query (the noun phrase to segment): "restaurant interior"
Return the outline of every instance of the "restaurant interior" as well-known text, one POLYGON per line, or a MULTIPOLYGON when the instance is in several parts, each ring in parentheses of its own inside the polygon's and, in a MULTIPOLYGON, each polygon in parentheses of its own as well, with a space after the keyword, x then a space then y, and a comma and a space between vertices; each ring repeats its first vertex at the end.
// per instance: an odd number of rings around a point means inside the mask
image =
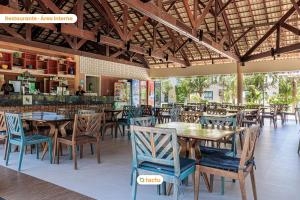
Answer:
POLYGON ((0 23, 0 173, 2 177, 0 185, 0 199, 8 200, 61 199, 67 200, 88 199, 111 200, 127 199, 156 200, 178 199, 211 200, 266 200, 299 199, 300 171, 300 0, 92 0, 0 0, 0 14, 75 14, 78 20, 73 24, 17 23, 0 23))

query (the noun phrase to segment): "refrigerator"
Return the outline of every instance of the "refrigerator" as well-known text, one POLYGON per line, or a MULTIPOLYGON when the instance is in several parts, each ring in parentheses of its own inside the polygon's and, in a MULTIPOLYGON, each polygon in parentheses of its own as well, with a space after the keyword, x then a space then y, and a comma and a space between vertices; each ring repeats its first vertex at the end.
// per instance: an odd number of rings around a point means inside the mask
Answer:
POLYGON ((131 86, 132 106, 134 106, 138 107, 140 104, 140 81, 138 80, 132 80, 131 82, 131 86))
POLYGON ((155 94, 154 85, 154 81, 149 80, 147 81, 148 95, 148 105, 151 105, 153 108, 154 104, 155 94))
POLYGON ((131 86, 130 82, 121 80, 123 81, 114 82, 114 106, 113 104, 114 109, 121 109, 126 105, 131 105, 131 86))
POLYGON ((140 105, 147 105, 148 101, 147 103, 147 95, 148 97, 147 90, 147 81, 140 81, 140 105))

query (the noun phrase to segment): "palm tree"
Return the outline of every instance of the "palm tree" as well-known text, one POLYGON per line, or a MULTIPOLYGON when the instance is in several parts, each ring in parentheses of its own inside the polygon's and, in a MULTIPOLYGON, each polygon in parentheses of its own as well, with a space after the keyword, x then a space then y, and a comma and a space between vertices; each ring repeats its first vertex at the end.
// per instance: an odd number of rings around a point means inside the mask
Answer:
POLYGON ((184 78, 177 81, 179 82, 177 86, 175 86, 176 94, 176 99, 178 103, 184 103, 187 98, 188 103, 189 101, 190 103, 190 95, 193 91, 191 85, 191 78, 184 78))
POLYGON ((200 77, 198 77, 192 78, 192 79, 190 84, 192 88, 192 91, 198 94, 200 98, 201 98, 204 91, 204 89, 208 88, 210 85, 210 79, 208 77, 204 76, 200 77))
POLYGON ((166 81, 162 81, 162 94, 164 94, 164 102, 168 102, 169 93, 170 91, 173 87, 170 81, 171 80, 164 80, 166 81))

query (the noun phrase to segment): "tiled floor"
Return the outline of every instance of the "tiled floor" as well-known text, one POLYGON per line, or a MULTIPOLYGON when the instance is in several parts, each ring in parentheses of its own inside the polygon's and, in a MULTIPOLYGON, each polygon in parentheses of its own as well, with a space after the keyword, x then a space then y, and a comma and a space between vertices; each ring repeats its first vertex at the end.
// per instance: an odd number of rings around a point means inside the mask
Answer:
MULTIPOLYGON (((101 152, 101 165, 96 164, 96 158, 90 155, 88 147, 84 152, 84 159, 79 159, 78 164, 79 169, 77 171, 73 170, 73 162, 69 160, 67 155, 63 156, 59 165, 50 165, 48 159, 43 161, 35 159, 35 155, 26 154, 24 158, 22 173, 30 175, 50 182, 93 198, 104 200, 122 200, 130 199, 130 193, 131 189, 129 184, 130 178, 131 148, 127 137, 115 139, 111 139, 108 135, 102 143, 101 152)), ((300 157, 297 153, 297 149, 300 135, 298 132, 300 126, 291 121, 285 126, 279 126, 276 131, 266 123, 266 125, 258 142, 255 155, 257 165, 256 176, 258 195, 258 199, 263 200, 294 200, 299 199, 300 177, 300 157)), ((241 200, 238 182, 234 183, 229 180, 225 185, 225 196, 220 195, 220 181, 215 181, 214 192, 208 194, 202 182, 200 194, 200 199, 209 200, 241 200)), ((170 199, 173 197, 159 196, 156 193, 156 187, 150 186, 138 186, 138 193, 137 198, 143 200, 170 199)), ((193 186, 181 186, 181 199, 193 199, 193 186)), ((18 153, 13 153, 8 168, 16 169, 17 165, 18 153)), ((248 176, 247 185, 248 198, 253 200, 250 181, 248 176)), ((4 166, 4 161, 1 159, 0 164, 4 166)), ((0 149, 0 153, 4 152, 0 149)))

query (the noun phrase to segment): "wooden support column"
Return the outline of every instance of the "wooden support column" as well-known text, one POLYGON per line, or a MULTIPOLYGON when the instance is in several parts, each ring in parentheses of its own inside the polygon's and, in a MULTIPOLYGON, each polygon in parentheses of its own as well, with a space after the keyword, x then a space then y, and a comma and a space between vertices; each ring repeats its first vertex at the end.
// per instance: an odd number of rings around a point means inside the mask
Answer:
POLYGON ((237 102, 238 104, 242 104, 243 102, 243 78, 242 67, 240 62, 237 62, 237 102))

